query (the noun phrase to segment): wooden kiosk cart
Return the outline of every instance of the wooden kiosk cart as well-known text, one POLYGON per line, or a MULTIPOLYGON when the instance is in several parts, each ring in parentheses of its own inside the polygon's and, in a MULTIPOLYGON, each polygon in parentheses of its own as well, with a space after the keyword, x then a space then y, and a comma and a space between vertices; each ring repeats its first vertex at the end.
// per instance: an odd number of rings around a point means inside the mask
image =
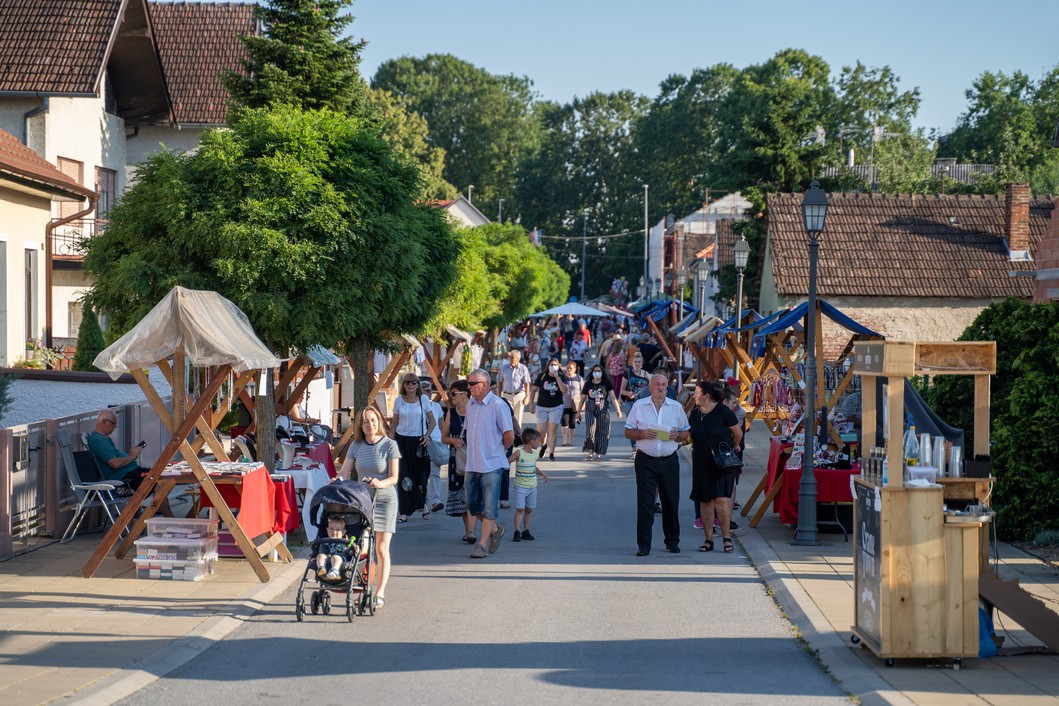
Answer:
MULTIPOLYGON (((889 377, 886 457, 889 469, 887 486, 881 487, 860 478, 854 480, 854 562, 855 618, 852 641, 867 647, 891 667, 897 658, 951 658, 957 670, 963 658, 979 656, 978 601, 982 542, 989 542, 984 528, 990 517, 947 517, 943 511, 944 487, 912 488, 903 483, 904 378, 917 375, 973 375, 975 379, 974 414, 974 453, 988 454, 990 377, 996 370, 996 343, 992 342, 924 343, 900 342, 856 343, 854 371, 864 377, 889 377)), ((862 383, 862 448, 876 447, 876 385, 862 383)))

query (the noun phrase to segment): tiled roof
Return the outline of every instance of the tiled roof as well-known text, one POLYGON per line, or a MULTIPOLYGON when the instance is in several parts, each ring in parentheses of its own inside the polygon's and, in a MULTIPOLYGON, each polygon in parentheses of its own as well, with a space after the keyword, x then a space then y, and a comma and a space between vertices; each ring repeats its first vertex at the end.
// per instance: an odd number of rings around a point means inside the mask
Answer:
POLYGON ((246 53, 238 37, 255 33, 257 25, 253 3, 236 3, 150 2, 149 11, 163 71, 172 103, 175 119, 178 124, 222 125, 226 123, 229 95, 221 82, 221 75, 226 69, 239 70, 246 53))
MULTIPOLYGON (((987 298, 1031 297, 1033 278, 1009 276, 1012 271, 1034 271, 1034 262, 1010 262, 1005 240, 1006 209, 1004 196, 842 194, 828 194, 830 205, 820 243, 818 270, 818 293, 822 295, 987 298)), ((774 282, 780 295, 805 295, 808 291, 808 255, 801 209, 802 194, 775 194, 767 196, 767 219, 774 282)), ((1049 200, 1031 199, 1029 218, 1030 253, 1036 253, 1054 205, 1049 200)))
POLYGON ((56 94, 96 94, 110 40, 114 33, 122 3, 118 0, 0 0, 0 92, 34 92, 56 94))
POLYGON ((95 193, 73 180, 6 131, 0 130, 0 181, 11 178, 22 183, 29 183, 53 195, 69 198, 82 198, 95 193))

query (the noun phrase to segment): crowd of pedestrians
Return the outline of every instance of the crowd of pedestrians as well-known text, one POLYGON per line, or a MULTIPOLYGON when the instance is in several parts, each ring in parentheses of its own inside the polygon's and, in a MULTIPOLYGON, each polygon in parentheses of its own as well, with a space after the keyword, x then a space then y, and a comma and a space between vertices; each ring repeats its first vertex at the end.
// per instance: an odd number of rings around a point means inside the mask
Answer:
POLYGON ((501 338, 506 350, 493 376, 484 368, 475 368, 448 387, 445 409, 427 396, 417 375, 402 375, 400 396, 395 400, 390 428, 374 408, 357 415, 356 430, 339 477, 358 477, 375 491, 380 573, 378 596, 383 599, 390 570, 389 546, 396 525, 419 513, 426 520, 439 511, 462 520, 462 541, 471 546, 470 559, 484 559, 498 550, 507 529, 500 523, 500 510, 515 504, 511 542, 534 541, 530 528, 538 497, 537 480, 547 481, 546 465, 555 462, 557 446, 573 446, 576 428, 584 424, 583 449, 587 461, 599 461, 608 456, 612 414, 625 419, 624 436, 631 442, 636 484, 635 555, 646 556, 651 550, 655 515, 660 513, 664 545, 669 552, 680 552, 680 524, 677 514, 681 495, 677 451, 685 442, 692 445, 692 482, 689 496, 696 508, 696 526, 705 528, 700 552, 713 550, 715 517, 725 553, 732 551, 732 501, 737 474, 719 467, 713 455, 722 444, 740 452, 744 430, 736 392, 725 382, 698 381, 688 413, 679 401, 665 351, 651 336, 628 331, 617 321, 605 318, 590 322, 563 316, 536 329, 523 325, 510 326, 501 338), (447 486, 442 493, 440 467, 447 464, 447 486), (534 425, 523 427, 527 406, 534 425))

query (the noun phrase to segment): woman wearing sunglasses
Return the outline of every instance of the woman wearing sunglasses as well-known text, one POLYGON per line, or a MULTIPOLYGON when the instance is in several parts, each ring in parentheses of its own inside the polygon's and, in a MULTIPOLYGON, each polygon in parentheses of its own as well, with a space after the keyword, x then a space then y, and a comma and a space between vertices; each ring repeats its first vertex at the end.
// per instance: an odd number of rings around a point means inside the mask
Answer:
POLYGON ((431 406, 423 395, 422 387, 418 378, 411 374, 403 376, 400 396, 394 403, 392 424, 393 436, 401 452, 399 479, 397 486, 399 515, 398 522, 405 522, 411 514, 421 511, 425 520, 431 515, 426 507, 426 487, 430 472, 430 461, 427 446, 429 437, 437 423, 431 406))

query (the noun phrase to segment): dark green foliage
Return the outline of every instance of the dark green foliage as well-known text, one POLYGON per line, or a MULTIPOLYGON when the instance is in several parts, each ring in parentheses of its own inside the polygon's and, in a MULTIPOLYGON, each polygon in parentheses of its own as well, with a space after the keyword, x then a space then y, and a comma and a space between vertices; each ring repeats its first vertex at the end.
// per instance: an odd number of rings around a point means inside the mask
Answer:
POLYGON ((4 374, 0 374, 0 420, 2 420, 13 400, 11 394, 11 385, 18 379, 18 375, 4 374))
POLYGON ((76 352, 72 368, 76 371, 83 371, 102 372, 92 364, 96 356, 107 347, 96 315, 91 307, 85 306, 83 310, 82 320, 78 335, 76 352))
POLYGON ((328 108, 353 115, 365 112, 366 85, 359 73, 360 54, 365 44, 340 35, 354 17, 340 13, 352 4, 352 0, 269 0, 268 4, 257 7, 255 12, 264 29, 263 35, 241 37, 248 56, 241 72, 226 71, 223 79, 236 107, 260 108, 280 104, 292 105, 307 109, 328 108))
MULTIPOLYGON (((991 383, 991 448, 992 472, 997 478, 993 504, 998 513, 998 531, 1001 537, 1027 540, 1043 529, 1059 528, 1059 410, 1059 303, 1031 305, 1021 300, 1011 299, 985 308, 959 340, 996 340, 998 348, 997 372, 991 383)), ((964 428, 967 433, 967 449, 973 448, 973 379, 967 376, 942 376, 934 379, 927 391, 927 401, 949 423, 964 428)))
POLYGON ((405 100, 410 110, 424 117, 429 127, 428 143, 445 151, 444 179, 465 194, 469 185, 474 185, 472 200, 490 219, 498 213, 499 198, 505 198, 504 213, 519 214, 514 197, 515 174, 519 164, 536 150, 539 144, 539 124, 535 105, 536 95, 528 78, 509 75, 498 76, 450 55, 431 54, 421 58, 404 57, 383 62, 372 80, 372 88, 389 91, 405 100))
POLYGON ((329 347, 355 337, 377 342, 389 332, 416 332, 435 314, 441 297, 454 279, 461 244, 439 210, 415 205, 419 174, 360 121, 328 110, 304 112, 290 107, 244 110, 232 128, 204 133, 199 151, 190 155, 158 154, 143 165, 134 184, 113 211, 110 228, 90 241, 84 268, 96 282, 90 302, 108 313, 113 329, 123 332, 133 325, 175 285, 218 291, 238 305, 248 316, 258 335, 278 350, 320 344, 329 347))

